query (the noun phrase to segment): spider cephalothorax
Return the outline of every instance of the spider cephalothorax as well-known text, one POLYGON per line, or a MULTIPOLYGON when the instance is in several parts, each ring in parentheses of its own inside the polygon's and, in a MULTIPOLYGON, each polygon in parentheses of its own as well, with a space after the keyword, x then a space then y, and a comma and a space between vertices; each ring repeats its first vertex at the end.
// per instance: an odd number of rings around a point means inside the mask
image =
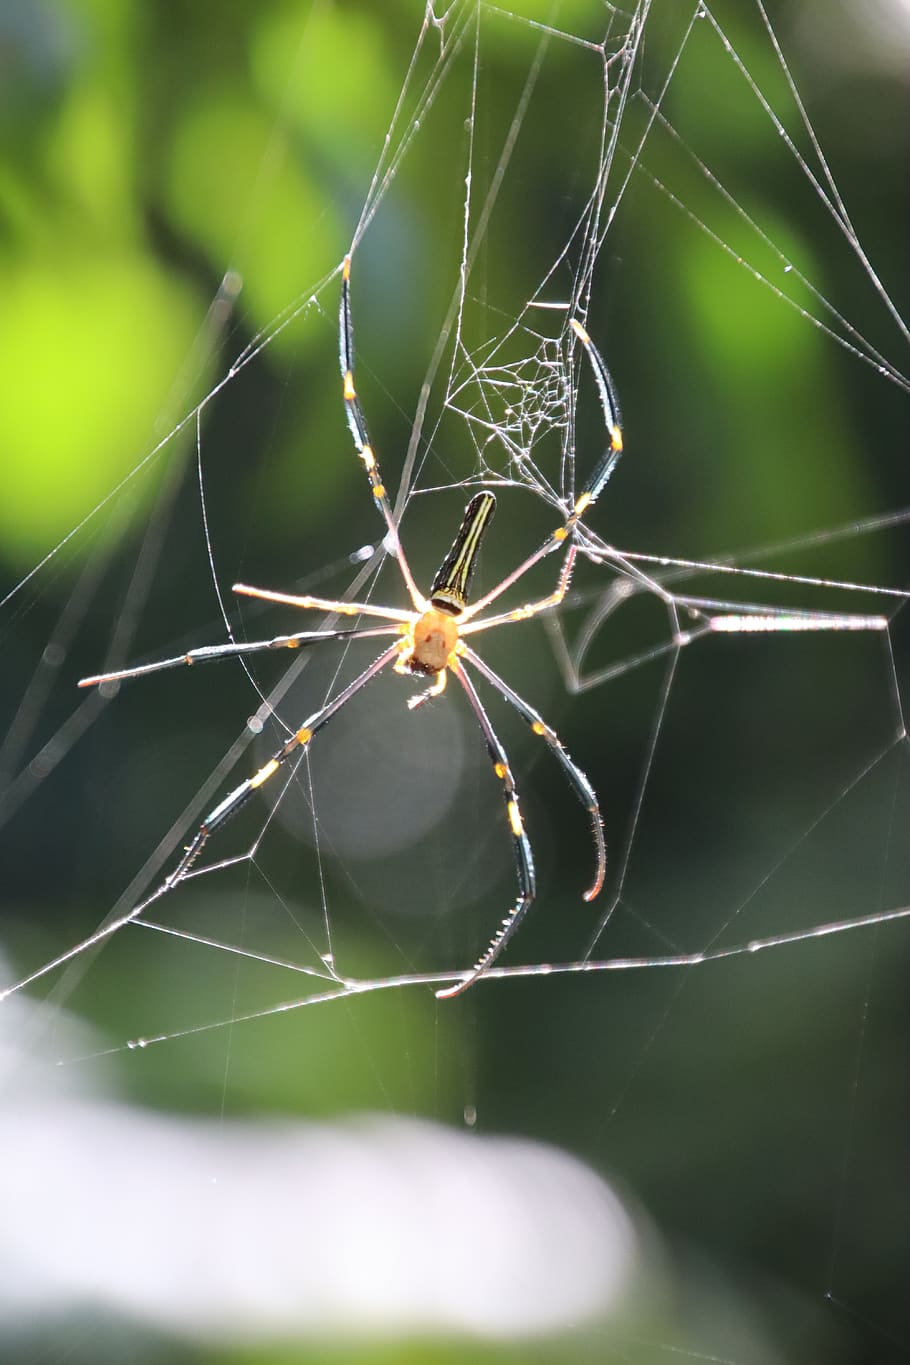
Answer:
POLYGON ((458 642, 458 626, 453 616, 430 607, 406 632, 402 644, 402 653, 395 666, 397 672, 407 672, 427 676, 440 673, 449 665, 455 654, 458 642))
POLYGON ((398 535, 398 526, 380 473, 353 380, 354 351, 350 299, 350 255, 343 262, 339 333, 343 400, 351 433, 388 533, 386 542, 394 553, 413 609, 288 594, 235 583, 234 592, 334 615, 380 618, 381 625, 299 632, 263 641, 204 646, 177 657, 81 680, 82 686, 111 682, 172 667, 272 649, 295 649, 330 639, 395 637, 379 656, 342 691, 289 734, 285 742, 259 770, 227 794, 202 822, 178 863, 150 900, 172 889, 186 878, 212 833, 226 821, 295 754, 299 756, 334 715, 380 671, 391 664, 398 673, 436 678, 432 688, 409 700, 411 708, 443 691, 449 671, 456 677, 478 721, 504 803, 515 856, 519 896, 485 950, 470 970, 454 974, 454 984, 437 993, 441 998, 460 994, 493 964, 532 903, 537 892, 532 853, 520 812, 518 793, 506 753, 493 728, 471 678, 472 669, 494 687, 549 748, 590 817, 595 854, 595 876, 584 897, 592 900, 604 885, 606 853, 599 807, 592 786, 540 715, 482 660, 466 641, 469 636, 497 626, 528 619, 561 603, 568 589, 576 554, 575 529, 603 488, 623 451, 618 407, 609 373, 583 326, 573 318, 569 324, 589 357, 610 440, 585 487, 543 544, 476 602, 468 605, 468 594, 480 544, 497 504, 493 493, 484 489, 471 499, 451 549, 441 564, 426 599, 418 592, 398 535), (556 587, 548 596, 494 615, 480 614, 548 554, 564 552, 556 587))

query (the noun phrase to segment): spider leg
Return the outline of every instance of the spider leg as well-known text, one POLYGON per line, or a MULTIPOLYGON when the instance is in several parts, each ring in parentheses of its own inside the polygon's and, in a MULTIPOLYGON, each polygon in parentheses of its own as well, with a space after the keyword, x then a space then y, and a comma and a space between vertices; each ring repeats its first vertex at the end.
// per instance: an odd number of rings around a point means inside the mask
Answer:
POLYGON ((601 814, 597 797, 586 775, 579 769, 563 746, 558 736, 544 721, 538 712, 521 697, 472 650, 465 647, 465 657, 502 695, 518 712, 534 733, 543 739, 555 756, 574 791, 590 816, 596 863, 594 880, 589 889, 584 892, 584 899, 590 901, 598 895, 604 883, 606 871, 606 851, 601 814))
POLYGON ((466 635, 504 624, 528 619, 559 604, 564 598, 570 584, 577 551, 576 544, 570 543, 554 591, 545 597, 530 603, 525 604, 508 612, 474 621, 464 625, 459 625, 459 635, 466 635))
POLYGON ((570 326, 584 348, 592 369, 610 443, 594 470, 579 501, 587 497, 583 511, 596 500, 614 470, 623 449, 621 417, 617 395, 609 370, 586 330, 575 318, 570 318, 570 326))
POLYGON ((342 270, 342 288, 339 319, 339 357, 343 383, 343 397, 349 426, 356 450, 365 467, 375 501, 388 528, 389 542, 393 547, 408 591, 415 608, 420 611, 425 610, 425 603, 415 584, 399 538, 397 525, 371 442, 365 418, 356 393, 354 378, 354 339, 350 297, 350 281, 351 259, 350 254, 345 257, 342 270))
MULTIPOLYGON (((623 452, 623 441, 619 406, 612 380, 606 365, 583 326, 574 318, 569 321, 573 331, 585 349, 593 372, 610 442, 583 489, 576 499, 572 510, 539 548, 491 590, 463 612, 459 620, 460 628, 496 599, 538 562, 561 547, 572 535, 577 525, 597 499, 613 472, 623 452)), ((510 620, 526 619, 526 614, 536 614, 527 607, 516 613, 490 619, 489 624, 497 624, 510 620)), ((542 610, 562 598, 544 599, 537 610, 542 610)), ((560 580, 567 574, 563 595, 572 571, 570 563, 567 571, 564 565, 560 580)), ((570 541, 569 553, 574 559, 574 541, 570 541)))
POLYGON ((470 971, 455 985, 436 992, 438 999, 453 998, 468 989, 496 960, 518 927, 536 896, 536 883, 532 852, 521 818, 517 790, 506 753, 492 726, 480 699, 466 671, 458 660, 453 658, 449 665, 463 688, 479 722, 493 766, 494 773, 500 782, 513 842, 518 882, 518 895, 514 906, 505 918, 485 951, 470 971))
POLYGON ((279 649, 296 649, 329 640, 370 638, 398 632, 398 626, 391 626, 316 632, 303 632, 275 637, 267 641, 236 642, 194 648, 183 654, 133 667, 83 678, 76 685, 81 688, 138 677, 177 667, 279 649))
POLYGON ((398 655, 399 647, 397 643, 384 652, 333 699, 307 719, 254 775, 232 790, 203 820, 173 871, 166 878, 161 889, 170 890, 176 887, 189 873, 212 833, 240 809, 257 789, 263 786, 297 750, 306 748, 319 730, 359 691, 385 666, 398 655))
POLYGON ((234 583, 231 588, 235 593, 261 600, 271 601, 304 609, 316 609, 328 613, 352 616, 357 615, 372 615, 388 620, 410 622, 413 618, 413 613, 404 610, 365 603, 321 598, 308 595, 297 595, 255 587, 241 583, 234 583))

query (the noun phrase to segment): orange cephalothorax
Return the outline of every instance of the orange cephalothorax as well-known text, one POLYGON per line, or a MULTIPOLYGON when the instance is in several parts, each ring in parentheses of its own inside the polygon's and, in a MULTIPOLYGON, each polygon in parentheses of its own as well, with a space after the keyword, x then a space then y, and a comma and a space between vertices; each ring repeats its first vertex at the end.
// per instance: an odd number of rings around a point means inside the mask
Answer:
POLYGON ((458 631, 456 623, 452 616, 431 608, 420 617, 413 627, 412 637, 413 643, 408 653, 402 659, 402 666, 415 673, 430 675, 439 673, 445 669, 458 641, 458 631))

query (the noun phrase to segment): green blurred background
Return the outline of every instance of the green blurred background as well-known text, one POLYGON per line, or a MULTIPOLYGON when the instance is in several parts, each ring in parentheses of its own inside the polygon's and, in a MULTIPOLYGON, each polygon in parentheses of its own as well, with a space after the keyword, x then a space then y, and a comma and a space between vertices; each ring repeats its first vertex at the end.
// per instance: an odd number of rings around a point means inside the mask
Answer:
MULTIPOLYGON (((0 10, 0 572, 8 590, 41 565, 2 606, 4 940, 18 976, 93 930, 176 821, 259 701, 239 666, 172 673, 124 688, 112 705, 73 690, 118 649, 135 661, 222 639, 193 458, 199 450, 217 581, 342 594, 354 578, 349 557, 381 532, 341 414, 336 354, 337 267, 359 218, 417 37, 420 5, 36 3, 6 1, 0 10), (264 336, 270 343, 203 407, 199 426, 183 417, 264 336)), ((331 1115, 371 1108, 421 1116, 546 1139, 581 1155, 644 1209, 665 1241, 677 1298, 647 1325, 650 1341, 739 1360, 860 1362, 902 1358, 906 1321, 906 933, 900 923, 702 967, 490 983, 445 1008, 427 991, 392 992, 252 1023, 132 1052, 125 1041, 253 1012, 300 992, 300 981, 207 949, 132 930, 115 938, 65 998, 117 1047, 107 1081, 138 1102, 209 1113, 331 1115)), ((901 370, 905 343, 710 24, 700 20, 662 106, 682 142, 655 124, 599 255, 589 321, 621 393, 629 454, 590 521, 614 545, 700 560, 794 542, 753 562, 789 573, 900 586, 908 578, 904 528, 827 540, 814 534, 907 505, 905 392, 801 318, 694 224, 692 216, 803 305, 820 310, 697 171, 690 148, 839 311, 901 370)), ((682 651, 664 708, 665 661, 570 696, 537 622, 485 640, 484 656, 548 716, 601 794, 614 871, 620 866, 655 721, 663 720, 619 908, 593 954, 597 958, 693 950, 867 914, 908 902, 906 755, 881 636, 710 639, 682 651)), ((159 911, 166 922, 293 960, 313 961, 322 933, 321 874, 341 968, 376 975, 468 964, 510 901, 512 871, 480 740, 456 696, 408 717, 395 678, 355 702, 312 758, 321 861, 304 799, 291 792, 258 858, 229 882, 203 878, 159 911)), ((593 186, 603 73, 597 53, 520 23, 481 10, 472 174, 475 211, 490 201, 502 144, 525 92, 531 94, 468 290, 465 336, 500 333, 550 267, 593 186)), ((396 489, 422 381, 458 278, 473 45, 446 75, 356 251, 354 288, 360 387, 389 485, 396 489)), ((899 12, 803 2, 769 10, 857 231, 899 311, 906 303, 906 86, 899 12)), ((592 940, 585 821, 557 772, 492 700, 517 771, 540 872, 540 902, 510 961, 577 959, 592 940)), ((450 542, 476 459, 451 413, 438 425, 438 384, 426 429, 432 433, 403 532, 419 581, 427 580, 450 542)), ((503 492, 481 571, 487 586, 533 548, 552 516, 516 488, 503 492)), ((713 8, 762 91, 794 131, 793 103, 755 8, 732 4, 713 8)), ((883 611, 874 597, 707 577, 693 591, 796 608, 883 611)), ((600 669, 667 635, 661 607, 641 599, 598 633, 587 666, 600 669)), ((636 84, 656 98, 691 10, 668 4, 651 10, 636 84)), ((600 42, 610 17, 590 0, 520 9, 562 31, 600 42)), ((309 714, 332 681, 335 658, 313 658, 281 705, 289 722, 309 714)), ((663 1359, 605 1336, 553 1347, 552 1359, 663 1359)), ((648 115, 630 104, 606 198, 614 200, 648 115)), ((246 606, 236 621, 247 639, 298 628, 294 617, 246 606)), ((579 416, 579 471, 602 437, 590 393, 579 416)), ((575 580, 582 606, 605 588, 605 572, 582 564, 575 580)), ((223 838, 219 857, 248 846, 263 810, 223 838)), ((905 655, 900 614, 888 603, 898 677, 905 655)), ((408 88, 427 89, 435 33, 408 88)), ((576 259, 555 273, 551 297, 566 296, 576 259)), ((264 690, 281 674, 271 658, 254 671, 264 690)), ((292 1359, 267 1350, 204 1359, 292 1359)), ((376 596, 401 602, 386 567, 376 596)), ((198 1358, 157 1343, 154 1359, 198 1358)), ((100 1327, 84 1358, 108 1350, 100 1327)), ((560 615, 570 638, 582 612, 560 615)))

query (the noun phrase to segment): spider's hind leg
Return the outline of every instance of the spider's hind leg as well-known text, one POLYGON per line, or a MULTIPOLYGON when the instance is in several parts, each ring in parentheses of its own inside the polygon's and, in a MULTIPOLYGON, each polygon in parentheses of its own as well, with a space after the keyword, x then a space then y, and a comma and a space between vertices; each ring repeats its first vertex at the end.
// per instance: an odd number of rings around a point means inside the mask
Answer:
POLYGON ((339 359, 343 383, 343 398, 348 424, 355 447, 366 471, 375 503, 388 529, 389 537, 387 544, 391 544, 412 603, 420 611, 423 607, 423 599, 417 588, 400 542, 397 523, 370 438, 366 420, 357 395, 354 377, 354 336, 350 292, 351 254, 345 257, 342 268, 342 285, 339 315, 339 359))

